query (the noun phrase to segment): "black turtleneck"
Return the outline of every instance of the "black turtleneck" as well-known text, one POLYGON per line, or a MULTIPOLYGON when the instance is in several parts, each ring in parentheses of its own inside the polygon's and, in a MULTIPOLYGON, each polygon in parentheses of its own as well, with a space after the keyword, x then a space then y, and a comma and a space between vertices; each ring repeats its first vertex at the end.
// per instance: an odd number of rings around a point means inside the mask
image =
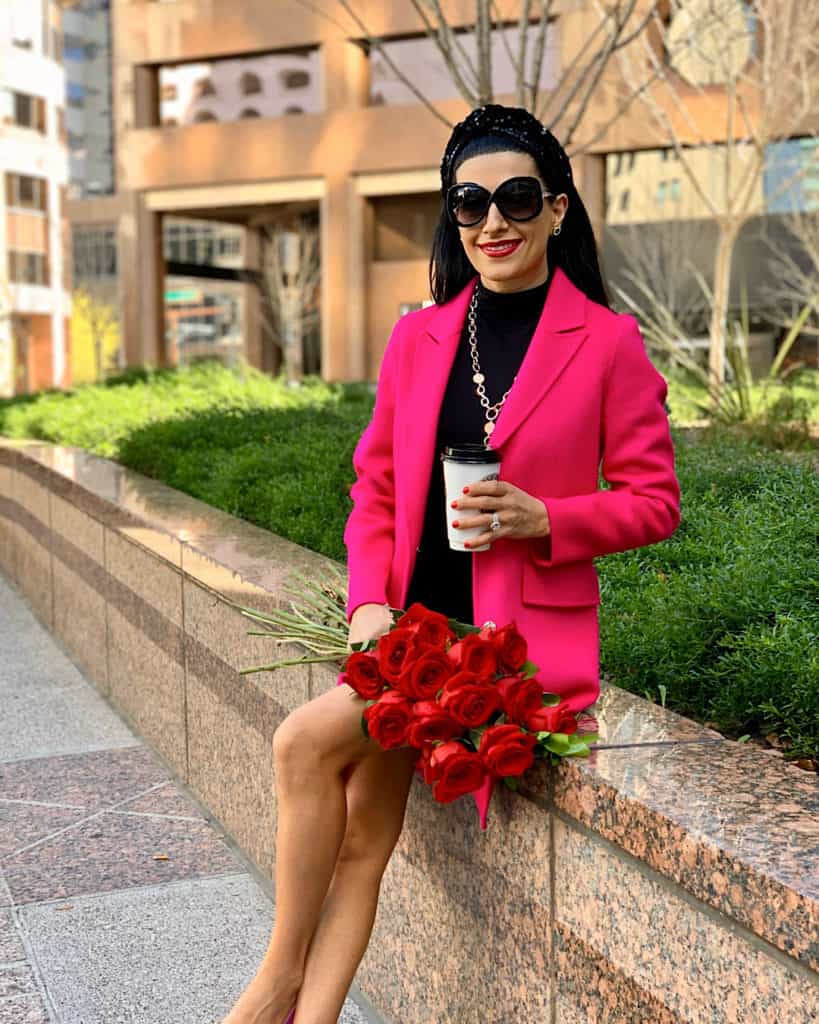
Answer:
MULTIPOLYGON (((439 456, 444 446, 483 442, 484 436, 485 412, 476 394, 469 346, 467 316, 440 409, 432 471, 421 540, 405 605, 420 601, 428 607, 468 623, 473 623, 472 592, 472 553, 449 549, 445 520, 456 513, 445 507, 442 463, 439 456)), ((531 290, 505 293, 491 291, 478 282, 477 333, 476 339, 480 368, 485 377, 484 386, 490 403, 497 403, 513 383, 541 315, 552 276, 551 271, 547 281, 531 290)))

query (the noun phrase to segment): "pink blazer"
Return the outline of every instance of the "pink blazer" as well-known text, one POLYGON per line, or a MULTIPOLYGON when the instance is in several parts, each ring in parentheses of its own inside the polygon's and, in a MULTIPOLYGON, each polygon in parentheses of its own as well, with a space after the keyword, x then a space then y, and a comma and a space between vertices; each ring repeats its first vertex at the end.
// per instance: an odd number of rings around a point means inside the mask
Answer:
MULTIPOLYGON (((543 501, 548 511, 552 536, 542 539, 497 539, 486 552, 473 552, 473 605, 476 624, 515 622, 526 637, 544 689, 561 694, 575 712, 590 706, 599 696, 598 578, 593 558, 662 541, 678 527, 680 494, 665 403, 667 383, 649 360, 636 320, 592 302, 557 268, 541 316, 513 386, 500 413, 490 442, 501 458, 500 477, 543 501), (597 489, 600 463, 610 489, 597 489)), ((354 504, 345 529, 349 578, 348 620, 360 604, 374 601, 402 609, 414 566, 434 457, 439 410, 477 276, 452 301, 406 314, 395 325, 382 360, 373 415, 353 454, 357 479, 350 492, 354 504)), ((490 779, 473 794, 483 830, 494 784, 490 779)))

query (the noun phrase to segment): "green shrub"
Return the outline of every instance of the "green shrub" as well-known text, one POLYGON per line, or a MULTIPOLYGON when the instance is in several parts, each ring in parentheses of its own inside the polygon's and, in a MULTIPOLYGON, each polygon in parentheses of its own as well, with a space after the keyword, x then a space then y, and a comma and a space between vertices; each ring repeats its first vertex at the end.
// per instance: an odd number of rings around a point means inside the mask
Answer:
MULTIPOLYGON (((801 452, 785 457, 762 447, 762 438, 741 439, 725 429, 711 429, 694 445, 675 432, 676 462, 682 490, 682 521, 674 535, 663 543, 598 559, 601 582, 601 669, 619 685, 651 698, 664 686, 667 706, 700 721, 712 721, 728 735, 779 733, 791 755, 819 754, 819 575, 816 532, 819 528, 819 478, 801 452)), ((296 390, 249 369, 237 374, 211 364, 178 371, 137 371, 100 385, 0 402, 0 434, 31 437, 88 448, 328 556, 344 561, 343 530, 349 512, 353 449, 372 412, 372 393, 366 385, 329 385, 313 378, 296 390)))
POLYGON ((680 527, 668 541, 598 560, 603 600, 601 611, 601 667, 618 684, 638 694, 653 694, 665 685, 667 706, 693 718, 711 721, 728 735, 778 733, 793 754, 814 755, 819 751, 819 576, 817 565, 817 527, 819 523, 819 478, 805 458, 790 462, 752 443, 729 439, 714 431, 695 446, 676 437, 676 459, 682 494, 680 527))

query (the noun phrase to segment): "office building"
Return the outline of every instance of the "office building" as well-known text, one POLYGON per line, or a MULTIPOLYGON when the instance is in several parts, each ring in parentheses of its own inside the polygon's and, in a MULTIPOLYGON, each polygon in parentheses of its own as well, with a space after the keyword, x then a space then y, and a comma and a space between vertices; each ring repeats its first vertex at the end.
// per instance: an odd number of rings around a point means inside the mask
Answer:
POLYGON ((47 0, 7 0, 0 8, 0 202, 0 394, 5 396, 48 387, 66 387, 70 382, 68 319, 70 315, 70 263, 67 258, 68 228, 65 213, 67 174, 66 123, 64 103, 65 81, 62 65, 61 8, 47 0))

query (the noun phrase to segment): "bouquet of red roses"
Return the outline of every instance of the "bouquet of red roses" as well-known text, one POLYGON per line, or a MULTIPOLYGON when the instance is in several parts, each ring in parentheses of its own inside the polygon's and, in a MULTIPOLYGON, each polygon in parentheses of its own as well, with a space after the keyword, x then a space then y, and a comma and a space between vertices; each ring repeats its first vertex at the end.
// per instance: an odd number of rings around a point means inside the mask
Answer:
POLYGON ((367 702, 362 718, 363 731, 385 749, 406 746, 419 748, 421 770, 437 801, 445 804, 480 787, 488 773, 516 790, 517 778, 539 758, 552 760, 564 756, 587 756, 597 733, 578 733, 578 719, 557 694, 546 692, 534 677, 539 668, 527 659, 527 642, 512 622, 499 628, 488 622, 483 628, 465 625, 416 603, 400 616, 389 631, 375 641, 356 645, 344 662, 342 679, 367 702))

